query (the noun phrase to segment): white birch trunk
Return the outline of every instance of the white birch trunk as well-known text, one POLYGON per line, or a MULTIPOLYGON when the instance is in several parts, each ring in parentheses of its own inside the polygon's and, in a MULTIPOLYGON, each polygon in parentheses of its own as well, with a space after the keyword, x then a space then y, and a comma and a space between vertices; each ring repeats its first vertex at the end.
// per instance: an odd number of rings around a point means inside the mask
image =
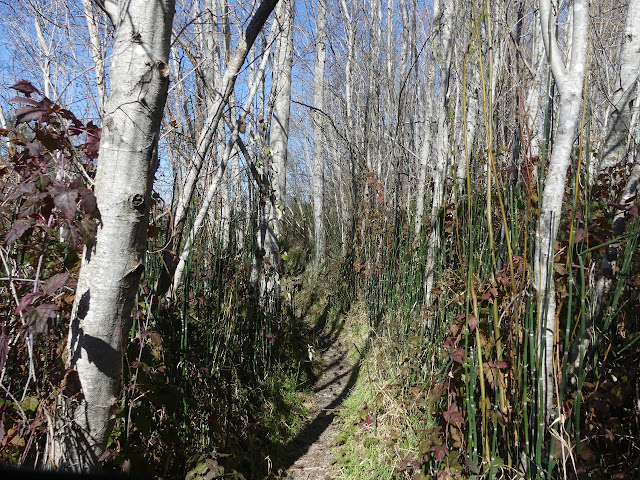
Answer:
POLYGON ((82 0, 83 7, 91 46, 91 56, 94 63, 94 69, 99 101, 98 110, 101 114, 107 99, 105 75, 105 65, 98 28, 92 4, 90 0, 82 0))
POLYGON ((540 215, 536 236, 533 283, 538 295, 538 353, 541 363, 542 397, 545 421, 549 422, 554 414, 555 383, 554 378, 554 337, 556 326, 556 310, 555 287, 553 276, 554 248, 559 225, 568 168, 581 117, 583 88, 587 63, 587 38, 589 27, 589 0, 575 0, 572 9, 573 26, 569 64, 565 66, 557 41, 555 31, 555 16, 550 13, 551 5, 549 0, 540 0, 540 13, 543 40, 553 75, 559 91, 559 114, 557 131, 547 172, 545 176, 540 215))
POLYGON ((219 228, 219 236, 220 246, 224 251, 229 247, 231 220, 231 198, 229 190, 229 185, 230 177, 226 170, 222 179, 222 185, 220 189, 220 198, 221 206, 219 228))
MULTIPOLYGON (((172 289, 167 292, 167 300, 170 300, 177 290, 182 280, 187 261, 197 235, 202 227, 207 215, 209 209, 224 175, 234 146, 238 142, 240 130, 240 125, 244 123, 251 104, 262 81, 269 55, 269 51, 265 50, 257 75, 254 79, 238 120, 234 125, 234 129, 224 151, 213 179, 208 187, 202 204, 197 214, 192 227, 186 240, 180 255, 173 275, 172 284, 172 289)), ((275 32, 275 23, 271 30, 269 36, 270 40, 275 32)))
MULTIPOLYGON (((529 157, 534 158, 539 157, 542 143, 540 123, 541 117, 541 104, 543 93, 546 89, 546 80, 543 76, 543 70, 546 66, 544 59, 544 48, 539 29, 534 24, 534 31, 532 32, 531 59, 530 65, 532 78, 526 92, 525 106, 526 120, 523 124, 526 128, 524 135, 528 150, 529 157)), ((536 21, 539 19, 539 14, 534 14, 536 21)))
POLYGON ((452 21, 454 9, 454 0, 443 0, 443 9, 440 27, 442 56, 440 74, 440 101, 438 106, 436 146, 436 156, 431 175, 433 184, 433 189, 430 220, 430 232, 425 263, 425 302, 428 306, 431 302, 431 293, 435 278, 434 272, 436 255, 440 244, 440 238, 436 223, 438 213, 444 201, 444 191, 449 161, 450 138, 449 131, 449 83, 452 60, 452 21))
POLYGON ((233 206, 232 215, 233 221, 232 240, 235 240, 235 252, 241 252, 244 248, 245 224, 243 214, 242 178, 242 170, 239 162, 239 158, 237 158, 231 162, 231 169, 232 197, 233 206))
MULTIPOLYGON (((431 159, 435 144, 436 128, 433 124, 433 117, 436 106, 436 52, 435 41, 432 41, 432 53, 427 61, 426 74, 427 80, 424 93, 424 114, 422 134, 422 145, 420 150, 418 172, 418 179, 416 199, 415 237, 419 238, 422 230, 426 189, 427 188, 426 181, 431 159)), ((432 23, 432 30, 441 28, 441 21, 440 0, 434 1, 434 13, 432 23)))
POLYGON ((466 143, 468 151, 468 155, 459 155, 456 170, 456 191, 459 199, 466 187, 467 166, 467 161, 473 157, 473 152, 477 128, 480 122, 481 112, 481 95, 480 90, 481 88, 479 70, 475 56, 472 56, 467 68, 467 84, 466 89, 467 93, 466 126, 466 143))
POLYGON ((638 110, 637 99, 637 88, 640 63, 640 1, 630 0, 627 15, 621 48, 619 74, 615 82, 615 89, 612 100, 612 109, 607 124, 602 152, 595 159, 599 160, 594 167, 592 183, 601 171, 624 162, 628 148, 629 132, 636 132, 637 124, 634 120, 634 113, 638 110))
POLYGON ((191 160, 186 176, 181 196, 176 203, 176 209, 173 218, 173 226, 172 235, 163 256, 164 267, 161 271, 156 291, 159 296, 164 296, 170 287, 178 258, 174 258, 174 250, 178 250, 181 241, 188 208, 195 191, 197 180, 212 143, 220 121, 224 112, 224 107, 233 90, 236 79, 251 47, 267 19, 277 4, 279 0, 263 0, 248 26, 244 35, 240 40, 231 59, 227 65, 219 90, 222 94, 214 103, 200 132, 195 152, 191 160))
MULTIPOLYGON (((355 143, 357 137, 355 134, 356 126, 353 117, 353 66, 355 54, 355 33, 356 25, 352 20, 352 16, 345 0, 340 0, 340 10, 342 14, 344 23, 351 27, 345 29, 347 44, 347 56, 345 64, 345 84, 344 89, 346 112, 347 130, 346 135, 349 142, 355 143)), ((340 192, 342 198, 341 209, 343 213, 343 218, 345 222, 350 219, 355 223, 355 215, 356 203, 353 195, 348 197, 354 200, 351 204, 351 213, 346 202, 344 188, 340 192)), ((342 258, 346 258, 350 254, 349 247, 352 239, 349 239, 347 235, 347 224, 341 224, 341 252, 342 258)), ((346 169, 340 169, 340 177, 338 181, 344 185, 355 184, 355 178, 349 178, 349 173, 355 176, 355 169, 350 168, 348 173, 346 169)), ((348 160, 353 164, 353 157, 348 160)))
POLYGON ((273 69, 275 78, 272 88, 271 97, 273 103, 270 134, 270 143, 271 155, 266 155, 262 177, 265 183, 260 194, 256 254, 255 263, 259 278, 259 296, 262 307, 268 312, 272 313, 276 311, 280 302, 281 290, 280 265, 280 237, 282 233, 280 222, 284 211, 286 192, 286 174, 289 128, 293 42, 294 0, 282 0, 276 11, 276 19, 281 29, 275 56, 273 69))
POLYGON ((415 230, 415 238, 420 238, 422 227, 424 212, 424 208, 426 189, 426 181, 432 143, 431 120, 430 109, 424 109, 428 112, 424 119, 422 133, 422 143, 420 151, 418 173, 418 178, 416 199, 415 230))
POLYGON ((116 23, 116 35, 110 68, 111 80, 111 97, 105 108, 97 172, 95 180, 95 193, 101 217, 95 248, 85 252, 78 282, 67 346, 67 368, 76 371, 79 379, 78 394, 73 399, 61 394, 55 433, 48 439, 47 460, 55 468, 86 470, 96 463, 102 452, 112 428, 114 410, 120 391, 122 368, 123 328, 128 321, 140 276, 144 269, 148 218, 156 162, 158 135, 169 82, 168 56, 174 10, 174 0, 132 0, 120 3, 116 23))
POLYGON ((275 88, 271 123, 270 144, 273 161, 273 177, 276 202, 281 206, 285 205, 286 185, 286 174, 291 92, 291 79, 293 52, 293 38, 294 0, 281 0, 276 10, 276 20, 280 26, 281 30, 278 40, 278 46, 275 53, 274 66, 274 74, 277 80, 273 83, 275 88))
POLYGON ((43 78, 43 91, 45 97, 50 98, 54 98, 52 95, 56 95, 54 100, 58 100, 55 87, 51 79, 52 50, 51 39, 48 43, 42 31, 42 27, 40 23, 42 19, 41 15, 37 12, 34 12, 34 25, 41 57, 38 61, 43 78))
POLYGON ((392 80, 394 78, 393 73, 393 39, 394 41, 393 32, 393 23, 395 0, 387 0, 386 12, 387 11, 386 17, 385 40, 386 41, 385 50, 386 69, 388 86, 392 88, 391 78, 392 80))
MULTIPOLYGON (((230 177, 226 171, 226 166, 230 158, 224 158, 225 167, 219 166, 222 170, 221 186, 219 190, 220 202, 218 229, 215 235, 219 242, 222 249, 226 250, 229 244, 230 235, 231 213, 231 198, 229 192, 230 184, 230 177)), ((220 25, 219 40, 219 44, 225 48, 221 48, 221 55, 225 64, 228 62, 231 54, 231 30, 229 20, 229 6, 227 0, 219 0, 218 2, 222 20, 220 25)), ((233 118, 235 110, 235 96, 233 91, 229 98, 230 114, 233 118)), ((220 124, 218 128, 218 134, 220 139, 224 139, 225 133, 224 125, 220 124)), ((216 85, 219 85, 222 77, 221 72, 222 68, 216 68, 216 85)), ((215 211, 214 215, 219 212, 215 211)))
POLYGON ((324 172, 325 166, 324 157, 323 112, 325 108, 324 93, 324 83, 326 56, 327 26, 327 0, 318 0, 316 16, 316 57, 314 71, 314 106, 321 111, 313 112, 313 130, 314 146, 312 180, 313 186, 313 197, 315 244, 316 263, 321 266, 325 260, 326 238, 324 223, 324 172))

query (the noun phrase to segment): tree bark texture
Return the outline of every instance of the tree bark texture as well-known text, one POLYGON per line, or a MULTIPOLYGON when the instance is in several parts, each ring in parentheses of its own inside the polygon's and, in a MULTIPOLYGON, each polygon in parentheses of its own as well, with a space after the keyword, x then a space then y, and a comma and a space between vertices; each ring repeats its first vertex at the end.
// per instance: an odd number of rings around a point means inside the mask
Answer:
POLYGON ((86 470, 95 464, 102 453, 114 422, 113 414, 120 391, 122 369, 123 329, 129 318, 141 274, 144 268, 149 208, 156 163, 158 135, 169 82, 168 59, 175 0, 130 0, 120 2, 116 22, 116 35, 110 68, 111 97, 105 108, 95 184, 95 193, 101 218, 94 249, 85 250, 74 303, 67 347, 68 387, 61 395, 55 432, 48 442, 48 460, 54 468, 86 470))
POLYGON ((82 0, 83 7, 91 46, 91 55, 94 65, 96 84, 98 90, 99 100, 98 109, 101 113, 107 100, 105 74, 105 67, 102 47, 100 41, 98 26, 96 21, 94 9, 90 0, 82 0))
POLYGON ((437 230, 437 217, 444 200, 444 195, 447 172, 449 164, 449 145, 450 141, 449 128, 450 121, 449 108, 449 83, 452 65, 452 22, 454 11, 454 0, 443 0, 442 12, 440 22, 440 37, 442 56, 440 60, 440 97, 437 109, 437 127, 435 163, 432 165, 431 174, 433 186, 433 192, 431 200, 430 229, 425 266, 425 302, 428 306, 431 302, 431 293, 435 279, 435 269, 436 257, 440 244, 440 236, 437 230))
POLYGON ((314 105, 319 111, 314 112, 313 134, 314 138, 313 170, 312 174, 313 192, 314 222, 316 263, 321 264, 325 261, 326 237, 324 222, 324 173, 325 165, 324 158, 323 113, 325 106, 324 83, 326 56, 327 28, 327 0, 318 0, 316 16, 316 56, 314 70, 314 105))
POLYGON ((595 178, 603 170, 619 164, 625 160, 628 149, 628 141, 630 132, 635 132, 637 121, 634 117, 634 113, 638 110, 637 99, 637 92, 638 76, 640 72, 640 1, 630 0, 626 20, 621 46, 619 75, 615 82, 615 88, 612 100, 612 110, 607 122, 603 148, 601 154, 597 157, 599 160, 593 173, 595 178))
POLYGON ((273 161, 273 178, 276 202, 283 207, 285 203, 286 187, 286 174, 291 95, 291 80, 293 53, 293 29, 295 0, 281 0, 276 10, 276 20, 281 29, 278 39, 278 44, 275 52, 274 69, 275 80, 273 84, 273 109, 271 122, 270 143, 273 161))
POLYGON ((555 31, 555 16, 550 13, 551 5, 549 0, 540 0, 540 15, 543 40, 554 79, 558 87, 559 95, 559 114, 557 130, 548 169, 545 173, 544 187, 542 195, 540 216, 537 227, 533 279, 538 299, 538 353, 541 360, 541 391, 545 420, 548 424, 554 414, 555 385, 554 364, 554 356, 556 321, 556 303, 553 273, 555 242, 560 222, 562 205, 568 168, 570 164, 572 151, 582 113, 582 97, 587 61, 587 38, 589 27, 589 0, 575 0, 572 8, 573 28, 571 40, 569 64, 565 66, 557 41, 555 31))
POLYGON ((281 29, 275 53, 274 67, 275 77, 270 98, 273 104, 270 135, 270 153, 265 154, 262 166, 258 218, 258 223, 254 264, 254 271, 259 276, 258 290, 261 307, 271 314, 279 308, 281 292, 281 274, 280 239, 282 232, 280 223, 284 210, 286 190, 286 173, 291 93, 291 83, 293 42, 294 0, 282 0, 276 11, 276 21, 281 29))
MULTIPOLYGON (((174 271, 172 283, 173 287, 168 293, 167 300, 176 292, 182 280, 189 256, 197 235, 201 229, 212 202, 218 189, 226 170, 227 165, 230 159, 233 148, 239 140, 240 126, 245 123, 246 115, 253 100, 264 77, 267 61, 269 57, 269 47, 267 47, 262 58, 258 71, 251 84, 249 93, 242 108, 238 119, 234 123, 233 130, 224 150, 216 172, 211 182, 207 188, 205 197, 195 218, 184 245, 174 271)), ((269 39, 272 39, 274 32, 273 26, 269 34, 269 39)), ((271 45, 271 40, 267 45, 271 45)))

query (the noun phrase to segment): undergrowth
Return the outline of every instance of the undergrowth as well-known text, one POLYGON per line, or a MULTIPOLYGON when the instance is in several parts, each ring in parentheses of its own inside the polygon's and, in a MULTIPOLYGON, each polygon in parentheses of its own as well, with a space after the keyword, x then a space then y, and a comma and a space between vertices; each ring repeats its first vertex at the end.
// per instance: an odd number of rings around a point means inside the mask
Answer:
MULTIPOLYGON (((314 379, 313 369, 303 361, 312 332, 295 313, 299 284, 285 285, 288 300, 280 311, 267 315, 254 304, 249 277, 251 255, 234 245, 224 248, 214 229, 206 227, 202 245, 214 245, 213 249, 200 248, 190 259, 181 291, 168 306, 154 295, 163 243, 159 236, 167 228, 163 202, 154 193, 145 274, 139 288, 130 323, 123 328, 125 351, 122 386, 113 430, 99 463, 104 469, 160 478, 183 478, 189 470, 191 479, 224 477, 265 478, 286 453, 282 447, 299 432, 306 414, 301 393, 314 379)), ((0 130, 5 149, 0 164, 0 263, 4 278, 0 288, 0 307, 4 320, 0 339, 0 462, 14 465, 40 467, 47 465, 44 450, 58 395, 70 397, 81 394, 76 371, 65 369, 66 339, 83 245, 91 248, 100 217, 90 185, 94 174, 100 131, 95 125, 82 123, 74 114, 43 97, 38 102, 29 96, 40 92, 27 82, 18 82, 13 88, 24 96, 14 100, 25 104, 9 129, 0 130)), ((300 253, 291 269, 303 269, 304 256, 300 253)), ((312 298, 306 308, 317 308, 312 298)))
POLYGON ((337 412, 340 431, 337 439, 339 447, 335 460, 336 479, 377 479, 408 478, 421 464, 421 449, 425 431, 432 425, 427 397, 429 391, 423 386, 410 384, 404 380, 408 370, 420 368, 416 361, 420 356, 412 358, 400 356, 397 347, 387 336, 371 330, 367 338, 363 338, 361 331, 369 329, 366 314, 360 314, 364 321, 352 323, 353 335, 361 340, 354 350, 362 363, 358 380, 344 403, 337 412))
POLYGON ((639 229, 637 204, 623 207, 627 230, 612 235, 612 219, 618 191, 603 189, 606 177, 590 192, 582 192, 580 185, 587 181, 576 171, 567 191, 561 231, 557 239, 554 275, 558 308, 555 354, 557 411, 547 428, 543 419, 536 295, 531 283, 537 197, 507 172, 493 172, 495 189, 467 185, 471 192, 439 210, 430 228, 439 238, 433 261, 435 283, 429 299, 426 294, 425 283, 431 233, 427 225, 418 239, 412 231, 413 223, 385 199, 381 184, 369 173, 364 178, 376 193, 375 201, 363 200, 362 228, 356 242, 356 289, 365 307, 372 334, 360 377, 343 410, 339 478, 432 478, 437 480, 472 478, 624 478, 637 473, 638 415, 635 390, 638 379, 638 278, 640 271, 637 259, 639 229), (588 326, 596 283, 604 278, 612 284, 598 325, 588 326), (593 340, 588 350, 576 355, 578 341, 590 335, 593 340), (510 185, 505 194, 499 185, 510 185), (607 258, 617 260, 613 268, 607 258))

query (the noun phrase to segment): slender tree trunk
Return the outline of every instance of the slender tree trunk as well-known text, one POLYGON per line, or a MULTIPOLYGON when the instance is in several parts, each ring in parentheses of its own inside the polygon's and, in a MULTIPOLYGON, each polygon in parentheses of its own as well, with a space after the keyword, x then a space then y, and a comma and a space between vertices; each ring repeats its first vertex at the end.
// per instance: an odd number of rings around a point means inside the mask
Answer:
POLYGON ((48 460, 53 467, 85 471, 95 464, 102 453, 113 425, 113 414, 120 391, 122 368, 123 329, 129 318, 140 276, 144 269, 149 209, 157 156, 158 135, 169 82, 169 49, 174 9, 174 0, 131 0, 120 3, 116 21, 116 34, 110 69, 111 97, 105 108, 95 187, 95 193, 101 217, 95 248, 84 253, 73 310, 67 348, 67 388, 61 395, 54 435, 48 439, 48 460))
MULTIPOLYGON (((543 75, 543 71, 546 67, 544 56, 545 53, 540 31, 534 24, 531 41, 531 58, 530 63, 532 79, 528 82, 528 88, 526 89, 525 108, 526 119, 522 122, 522 126, 526 128, 526 132, 524 132, 525 147, 530 159, 539 157, 542 142, 540 125, 541 121, 541 104, 543 92, 545 91, 547 82, 543 75)), ((535 13, 534 17, 537 23, 539 17, 539 13, 535 13)))
POLYGON ((450 139, 449 130, 449 84, 452 62, 452 22, 454 11, 454 0, 443 0, 443 8, 440 28, 442 53, 440 75, 440 101, 438 106, 436 146, 436 158, 432 170, 433 192, 431 202, 430 229, 425 266, 425 302, 428 306, 431 302, 431 293, 435 278, 435 262, 438 249, 440 245, 440 236, 437 226, 437 217, 444 200, 445 185, 449 161, 450 139))
POLYGON ((38 13, 34 11, 34 27, 35 27, 40 54, 38 60, 43 79, 43 84, 44 96, 48 98, 54 98, 57 100, 58 94, 52 79, 51 67, 52 65, 52 40, 47 41, 42 30, 41 22, 43 21, 43 17, 38 13))
POLYGON ((105 75, 105 64, 97 24, 93 7, 90 0, 82 0, 83 8, 88 30, 91 47, 91 56, 94 63, 94 68, 99 98, 98 111, 102 112, 107 99, 105 75))
MULTIPOLYGON (((283 207, 285 203, 286 191, 286 175, 291 93, 291 78, 293 54, 293 33, 294 11, 295 4, 294 0, 281 0, 276 12, 276 20, 280 26, 281 30, 278 40, 278 46, 275 53, 274 72, 276 79, 274 83, 274 92, 272 117, 271 121, 270 144, 273 160, 273 177, 276 202, 283 207)), ((279 228, 276 224, 277 233, 280 234, 279 228)))
MULTIPOLYGON (((226 170, 234 145, 239 141, 240 127, 245 121, 246 115, 259 87, 262 82, 269 54, 268 49, 264 53, 258 72, 250 88, 249 94, 242 108, 238 119, 234 124, 233 130, 224 150, 216 172, 211 182, 208 187, 202 204, 195 218, 191 229, 188 235, 177 262, 173 276, 172 284, 173 288, 169 291, 165 291, 168 301, 175 293, 182 280, 187 261, 197 235, 202 227, 226 170)), ((272 27, 269 37, 272 38, 275 31, 275 27, 272 27)))
MULTIPOLYGON (((416 197, 415 230, 415 238, 420 238, 422 229, 427 179, 427 174, 432 146, 431 112, 429 108, 425 108, 426 115, 423 122, 422 131, 422 143, 419 157, 417 190, 416 197)), ((427 98, 424 103, 431 103, 431 98, 427 98)), ((427 97, 432 93, 426 92, 427 97)))
POLYGON ((595 181, 599 173, 603 170, 619 164, 626 159, 626 154, 628 150, 628 144, 629 132, 635 132, 634 115, 638 108, 637 101, 637 81, 639 72, 640 54, 640 3, 634 0, 630 0, 627 15, 626 24, 622 40, 618 78, 615 79, 615 89, 612 100, 612 109, 607 124, 602 152, 599 156, 594 169, 592 181, 595 181))
POLYGON ((477 127, 480 122, 481 112, 481 90, 479 70, 477 63, 477 57, 472 54, 469 56, 467 70, 466 69, 467 79, 466 94, 467 98, 466 119, 466 138, 469 156, 468 158, 464 155, 459 155, 456 170, 456 191, 459 199, 466 186, 467 166, 467 160, 472 159, 477 127))
POLYGON ((556 303, 553 270, 555 243, 558 230, 568 168, 570 164, 572 151, 581 117, 583 88, 586 70, 587 38, 589 27, 589 0, 575 0, 572 7, 573 27, 569 65, 565 66, 557 42, 555 31, 555 16, 551 14, 550 0, 540 0, 541 27, 546 52, 559 93, 559 115, 557 132, 544 182, 539 222, 537 227, 534 266, 534 285, 538 295, 538 354, 541 362, 542 398, 545 422, 549 422, 554 414, 554 396, 555 392, 554 371, 554 337, 556 326, 556 303))
MULTIPOLYGON (((436 102, 436 73, 437 67, 436 48, 436 40, 432 40, 432 51, 426 63, 426 83, 424 89, 423 115, 422 143, 419 156, 418 179, 416 198, 415 235, 418 239, 421 233, 425 210, 425 198, 427 191, 427 177, 433 156, 436 150, 435 148, 437 133, 437 123, 434 124, 434 113, 437 109, 436 102)), ((431 30, 439 30, 442 28, 442 21, 441 0, 434 1, 434 10, 431 30)))
POLYGON ((250 22, 231 59, 228 64, 219 89, 221 94, 212 107, 200 132, 195 152, 192 158, 186 175, 181 197, 177 201, 169 238, 163 254, 163 267, 160 272, 160 276, 156 290, 159 297, 164 296, 170 287, 179 257, 175 254, 179 249, 188 212, 188 208, 195 191, 197 180, 214 138, 215 133, 224 112, 224 107, 233 90, 236 79, 251 47, 266 21, 278 2, 278 0, 263 0, 250 22))
POLYGON ((236 157, 231 164, 231 177, 232 190, 232 223, 231 240, 235 242, 234 249, 236 253, 241 252, 244 248, 245 224, 243 216, 242 175, 241 167, 239 157, 236 157))
MULTIPOLYGON (((355 22, 352 21, 352 16, 345 0, 340 0, 340 10, 342 14, 344 24, 348 26, 345 30, 347 45, 347 56, 345 64, 345 83, 344 90, 347 128, 346 130, 347 142, 355 142, 356 134, 355 136, 356 127, 353 116, 353 67, 355 52, 355 22)), ((351 203, 351 210, 348 209, 347 199, 355 199, 354 195, 346 195, 343 188, 340 193, 342 199, 341 210, 343 214, 344 223, 341 226, 342 237, 341 248, 341 255, 346 261, 348 255, 353 256, 352 251, 353 237, 349 237, 347 233, 347 229, 351 230, 351 223, 347 224, 349 220, 354 221, 355 215, 356 205, 355 201, 351 203)), ((349 178, 349 174, 355 174, 353 167, 348 169, 340 169, 338 182, 342 184, 346 189, 349 184, 355 183, 349 178)), ((353 158, 349 158, 351 163, 353 158)))
MULTIPOLYGON (((218 230, 214 236, 219 241, 221 248, 226 250, 229 244, 230 235, 231 213, 231 198, 229 194, 230 182, 230 177, 225 168, 222 174, 221 181, 221 185, 219 189, 220 209, 216 209, 213 214, 219 213, 218 230)), ((231 52, 231 31, 229 19, 229 9, 228 0, 218 0, 222 20, 220 24, 219 43, 222 46, 221 55, 226 65, 229 61, 231 52)), ((236 114, 235 103, 235 96, 233 91, 229 99, 229 113, 233 118, 236 114)), ((222 124, 218 126, 218 134, 220 139, 224 142, 225 130, 222 124)), ((222 79, 221 70, 219 67, 216 71, 216 85, 220 84, 222 79)), ((229 156, 221 161, 228 165, 229 156)), ((223 168, 221 164, 217 168, 223 168)))
POLYGON ((326 56, 327 26, 327 0, 318 0, 316 16, 316 56, 314 72, 314 105, 319 111, 314 112, 313 134, 314 138, 313 170, 312 174, 313 180, 314 229, 315 235, 315 245, 316 261, 319 266, 325 262, 326 234, 324 224, 324 172, 325 166, 324 157, 323 112, 325 108, 324 95, 324 83, 326 56))
POLYGON ((281 292, 281 271, 280 244, 282 229, 280 224, 286 200, 286 174, 289 128, 293 42, 294 0, 281 0, 276 13, 276 19, 281 29, 274 61, 274 80, 271 94, 273 103, 270 136, 271 155, 265 155, 264 169, 262 173, 263 184, 260 193, 257 238, 257 248, 254 263, 259 276, 258 285, 261 306, 268 312, 273 313, 279 308, 281 292))

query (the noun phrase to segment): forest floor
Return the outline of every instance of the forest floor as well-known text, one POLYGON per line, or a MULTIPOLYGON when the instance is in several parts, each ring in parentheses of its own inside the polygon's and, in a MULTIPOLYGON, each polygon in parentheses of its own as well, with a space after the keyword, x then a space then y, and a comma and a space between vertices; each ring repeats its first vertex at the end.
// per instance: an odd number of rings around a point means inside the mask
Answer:
MULTIPOLYGON (((335 328, 335 324, 327 332, 326 321, 328 312, 331 308, 331 300, 328 299, 324 312, 311 326, 316 334, 314 352, 320 359, 321 372, 305 403, 309 413, 307 421, 299 434, 287 445, 288 457, 281 478, 300 480, 322 480, 332 478, 332 468, 337 452, 336 440, 339 432, 339 425, 334 420, 337 410, 346 398, 357 379, 360 367, 350 359, 350 349, 342 343, 342 328, 335 328)), ((315 320, 308 318, 309 324, 315 320)))

